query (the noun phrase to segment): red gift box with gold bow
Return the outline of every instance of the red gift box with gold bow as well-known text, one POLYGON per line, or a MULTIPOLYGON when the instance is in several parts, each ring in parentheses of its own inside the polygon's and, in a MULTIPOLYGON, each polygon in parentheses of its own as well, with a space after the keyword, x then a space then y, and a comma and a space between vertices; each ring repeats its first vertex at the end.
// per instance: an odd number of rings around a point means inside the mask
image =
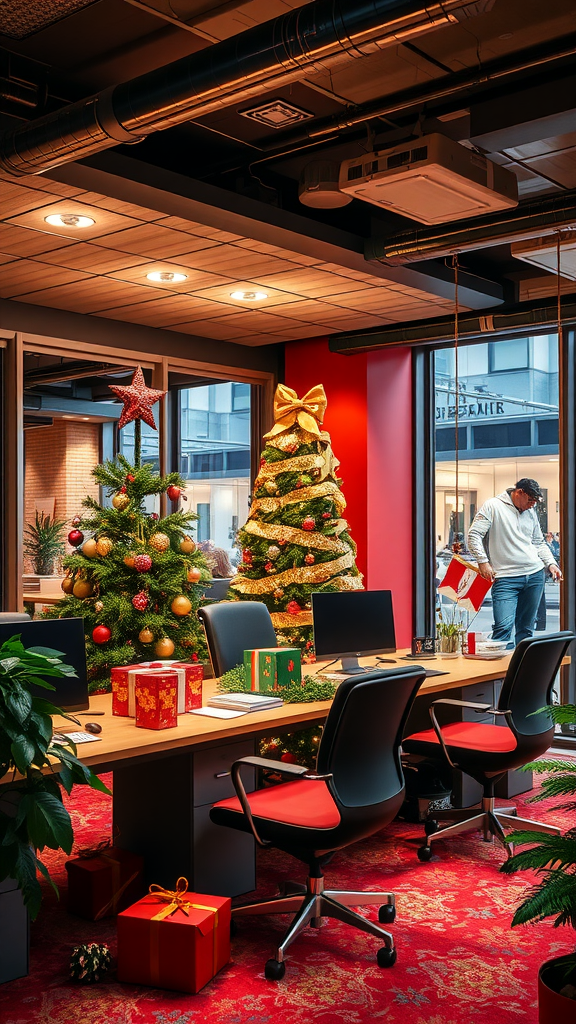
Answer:
POLYGON ((174 892, 155 885, 150 886, 149 894, 119 915, 117 921, 118 955, 117 979, 125 983, 140 984, 196 994, 230 959, 230 930, 231 902, 229 898, 189 892, 187 880, 181 877, 174 892))
POLYGON ((66 862, 65 866, 68 874, 68 911, 76 915, 94 921, 114 915, 128 906, 144 892, 143 873, 143 858, 126 850, 105 844, 81 851, 78 856, 66 862))

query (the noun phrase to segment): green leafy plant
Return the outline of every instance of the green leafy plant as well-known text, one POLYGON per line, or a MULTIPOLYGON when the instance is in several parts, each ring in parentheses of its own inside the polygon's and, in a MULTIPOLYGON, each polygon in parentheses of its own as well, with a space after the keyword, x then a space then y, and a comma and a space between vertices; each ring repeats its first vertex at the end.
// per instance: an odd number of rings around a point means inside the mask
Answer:
MULTIPOLYGON (((286 703, 308 703, 316 701, 331 700, 335 695, 336 685, 328 680, 321 679, 316 676, 308 675, 303 678, 301 683, 294 683, 289 686, 279 687, 274 693, 286 703)), ((244 667, 239 665, 233 668, 221 676, 218 685, 219 692, 248 692, 250 688, 246 681, 244 667)))
POLYGON ((24 549, 26 554, 31 560, 34 571, 37 575, 53 575, 55 562, 64 554, 65 546, 62 536, 62 532, 66 524, 65 521, 56 519, 47 514, 36 511, 34 524, 28 524, 25 529, 24 549))
POLYGON ((70 794, 74 784, 86 784, 105 793, 110 793, 104 783, 76 757, 76 746, 67 738, 53 736, 52 716, 57 714, 76 722, 45 698, 31 695, 31 685, 35 684, 47 690, 56 689, 45 677, 75 676, 74 668, 62 662, 63 654, 49 648, 37 647, 25 649, 19 636, 14 636, 0 647, 0 832, 0 882, 9 877, 17 880, 32 918, 36 917, 40 907, 41 895, 38 872, 58 891, 39 855, 45 848, 72 852, 73 831, 69 814, 63 802, 62 791, 70 794))
MULTIPOLYGON (((508 842, 519 845, 530 844, 529 848, 512 856, 500 869, 505 873, 512 873, 526 869, 535 870, 539 880, 516 910, 511 926, 541 921, 549 917, 554 917, 554 927, 567 925, 576 930, 576 826, 559 835, 554 835, 519 830, 508 836, 508 842)), ((531 798, 531 803, 551 797, 576 797, 576 761, 555 759, 542 759, 527 765, 524 769, 546 774, 540 792, 531 798)), ((562 705, 541 709, 548 711, 555 724, 576 724, 576 705, 562 705)), ((566 982, 576 985, 576 951, 567 964, 566 982)), ((562 809, 576 811, 576 799, 557 805, 562 809)))

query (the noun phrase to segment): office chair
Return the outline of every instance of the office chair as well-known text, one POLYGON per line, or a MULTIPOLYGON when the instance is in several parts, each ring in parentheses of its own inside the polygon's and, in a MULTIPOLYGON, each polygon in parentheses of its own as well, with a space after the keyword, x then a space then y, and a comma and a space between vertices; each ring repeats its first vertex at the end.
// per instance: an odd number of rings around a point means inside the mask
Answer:
POLYGON ((30 615, 26 613, 22 612, 16 612, 4 611, 0 613, 0 622, 15 622, 30 621, 30 615))
POLYGON ((319 927, 323 916, 336 918, 380 938, 385 944, 376 954, 379 966, 392 966, 396 960, 393 938, 386 930, 349 908, 365 904, 379 904, 379 922, 391 924, 395 918, 394 894, 383 892, 342 891, 325 890, 323 868, 335 852, 380 830, 394 818, 404 799, 404 784, 399 751, 403 729, 415 695, 425 676, 423 668, 412 666, 403 669, 383 670, 347 679, 339 685, 326 721, 318 751, 316 771, 257 757, 240 758, 232 767, 232 778, 238 796, 215 803, 209 815, 214 823, 253 834, 259 846, 272 846, 291 854, 308 865, 307 885, 286 882, 278 896, 233 908, 233 920, 241 916, 291 913, 295 915, 273 958, 266 962, 265 975, 270 980, 280 980, 285 972, 284 953, 305 926, 319 927), (241 777, 242 765, 271 769, 294 780, 246 794, 241 777))
POLYGON ((245 650, 260 648, 272 648, 278 646, 277 640, 269 611, 263 603, 247 601, 228 602, 216 603, 198 608, 198 615, 205 628, 208 647, 214 673, 216 677, 243 663, 243 655, 245 650))
POLYGON ((204 586, 203 600, 211 602, 224 600, 229 590, 232 577, 230 578, 213 578, 210 583, 204 586))
POLYGON ((516 808, 495 808, 494 791, 496 783, 509 771, 520 767, 545 753, 553 742, 554 726, 546 712, 535 713, 551 702, 552 688, 562 660, 569 645, 576 635, 568 630, 542 637, 525 639, 518 644, 510 661, 497 706, 444 698, 434 701, 429 710, 433 727, 404 738, 402 744, 404 753, 422 755, 428 758, 445 757, 450 765, 468 774, 482 785, 484 791, 480 807, 434 811, 425 825, 426 837, 425 845, 418 850, 419 860, 428 861, 432 855, 431 842, 481 828, 485 841, 499 840, 510 856, 511 850, 505 839, 504 827, 558 834, 560 830, 550 825, 516 817, 516 808), (500 725, 479 722, 460 721, 440 725, 437 718, 439 706, 450 706, 500 717, 500 725), (438 821, 452 822, 445 827, 438 829, 438 821))

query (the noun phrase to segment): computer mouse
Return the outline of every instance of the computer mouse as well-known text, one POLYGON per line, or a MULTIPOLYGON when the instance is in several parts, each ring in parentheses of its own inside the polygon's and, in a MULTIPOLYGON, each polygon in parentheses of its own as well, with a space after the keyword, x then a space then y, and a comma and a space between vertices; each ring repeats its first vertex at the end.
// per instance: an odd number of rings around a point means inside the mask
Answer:
POLYGON ((94 734, 99 734, 102 730, 102 726, 98 723, 92 722, 87 722, 84 727, 87 731, 94 734))

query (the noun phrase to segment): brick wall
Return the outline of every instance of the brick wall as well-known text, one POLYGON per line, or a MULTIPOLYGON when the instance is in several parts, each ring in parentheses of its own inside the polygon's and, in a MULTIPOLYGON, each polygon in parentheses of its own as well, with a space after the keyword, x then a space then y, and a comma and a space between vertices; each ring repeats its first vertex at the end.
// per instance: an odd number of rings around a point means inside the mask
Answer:
MULTIPOLYGON (((98 498, 98 487, 90 473, 99 460, 99 446, 100 428, 98 424, 64 420, 59 419, 51 426, 30 429, 25 431, 25 523, 34 523, 36 506, 43 499, 51 497, 55 498, 55 514, 58 519, 66 520, 68 527, 73 516, 82 513, 82 499, 89 495, 98 498)), ((26 559, 24 572, 32 572, 31 564, 26 559)), ((67 551, 71 550, 67 544, 67 551)))

